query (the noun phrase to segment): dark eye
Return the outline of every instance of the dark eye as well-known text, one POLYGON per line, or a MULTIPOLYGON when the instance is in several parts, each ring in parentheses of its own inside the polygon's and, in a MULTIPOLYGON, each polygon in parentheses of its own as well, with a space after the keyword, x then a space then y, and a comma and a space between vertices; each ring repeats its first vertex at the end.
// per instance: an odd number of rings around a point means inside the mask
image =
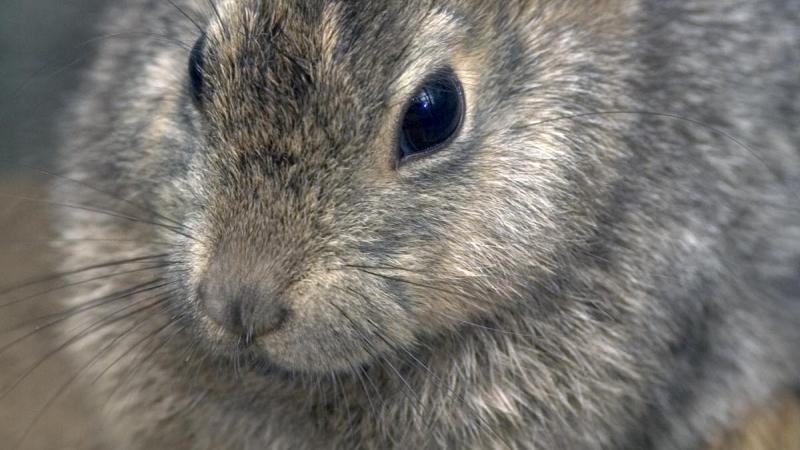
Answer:
POLYGON ((203 34, 196 42, 191 51, 189 61, 189 77, 191 94, 193 99, 198 103, 202 102, 204 82, 204 54, 206 42, 206 38, 203 34))
POLYGON ((428 79, 414 96, 406 110, 401 127, 399 141, 399 156, 401 160, 412 156, 430 152, 441 148, 453 138, 459 129, 465 112, 464 100, 460 82, 452 70, 446 70, 436 74, 428 79))

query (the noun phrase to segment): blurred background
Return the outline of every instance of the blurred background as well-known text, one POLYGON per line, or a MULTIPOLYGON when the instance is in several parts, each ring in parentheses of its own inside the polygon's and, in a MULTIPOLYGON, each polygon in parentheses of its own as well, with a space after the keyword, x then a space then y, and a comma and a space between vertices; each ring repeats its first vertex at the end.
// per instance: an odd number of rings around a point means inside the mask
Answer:
POLYGON ((56 129, 59 115, 64 109, 78 82, 80 72, 90 60, 96 46, 102 6, 110 0, 0 0, 0 449, 45 450, 84 449, 83 441, 93 427, 88 418, 94 407, 85 403, 86 396, 64 384, 74 373, 63 352, 53 352, 60 344, 46 328, 32 334, 31 319, 53 315, 54 307, 52 295, 37 295, 53 288, 53 284, 36 284, 23 290, 9 288, 53 273, 59 255, 52 249, 52 206, 41 201, 47 198, 43 187, 49 177, 31 168, 50 169, 57 143, 56 129))
POLYGON ((96 28, 101 17, 100 10, 110 0, 1 0, 0 5, 0 144, 3 150, 0 171, 7 172, 13 169, 12 162, 21 158, 30 163, 47 164, 55 143, 52 131, 54 122, 70 91, 76 85, 78 72, 90 58, 96 43, 92 38, 100 35, 96 28))

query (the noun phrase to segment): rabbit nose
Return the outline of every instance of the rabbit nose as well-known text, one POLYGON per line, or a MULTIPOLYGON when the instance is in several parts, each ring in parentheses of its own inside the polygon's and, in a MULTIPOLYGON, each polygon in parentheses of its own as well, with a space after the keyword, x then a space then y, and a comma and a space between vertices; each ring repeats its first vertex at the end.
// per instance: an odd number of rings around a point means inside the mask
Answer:
POLYGON ((280 298, 273 290, 266 288, 263 284, 241 283, 235 281, 219 279, 221 280, 207 280, 202 283, 198 291, 200 299, 209 318, 223 328, 231 333, 244 337, 249 340, 278 330, 284 322, 288 314, 288 309, 280 298))

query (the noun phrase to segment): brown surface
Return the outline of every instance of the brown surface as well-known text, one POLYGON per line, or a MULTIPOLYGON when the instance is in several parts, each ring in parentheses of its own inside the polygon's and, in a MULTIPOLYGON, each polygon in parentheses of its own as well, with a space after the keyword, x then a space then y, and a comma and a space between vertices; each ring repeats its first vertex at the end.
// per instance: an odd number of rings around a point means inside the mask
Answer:
MULTIPOLYGON (((82 395, 74 390, 69 390, 48 405, 55 394, 73 373, 66 359, 67 355, 60 352, 49 358, 37 369, 24 377, 19 385, 6 394, 10 385, 15 383, 31 366, 44 358, 59 343, 48 330, 41 330, 30 338, 10 346, 0 354, 0 444, 0 448, 32 450, 79 449, 88 430, 86 407, 81 402, 82 395), (24 442, 17 447, 26 431, 24 442)), ((50 236, 47 217, 51 207, 44 204, 10 198, 9 195, 42 198, 44 194, 39 180, 5 176, 0 183, 0 304, 25 298, 55 285, 41 284, 25 289, 6 292, 7 287, 53 272, 55 252, 48 248, 50 236)), ((32 330, 31 326, 15 331, 22 323, 57 310, 51 297, 42 296, 23 301, 17 305, 0 307, 0 351, 11 342, 32 330)))
POLYGON ((800 450, 800 398, 794 395, 789 395, 779 401, 776 406, 772 405, 761 410, 755 411, 745 419, 741 428, 731 433, 717 445, 712 450, 800 450))

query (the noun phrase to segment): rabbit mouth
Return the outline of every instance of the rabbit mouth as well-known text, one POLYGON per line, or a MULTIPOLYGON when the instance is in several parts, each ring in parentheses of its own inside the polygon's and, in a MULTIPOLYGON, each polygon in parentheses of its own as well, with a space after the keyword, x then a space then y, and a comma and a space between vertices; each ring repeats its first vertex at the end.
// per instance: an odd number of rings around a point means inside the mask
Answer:
POLYGON ((250 368, 258 373, 286 376, 294 374, 312 375, 317 374, 343 373, 361 370, 372 365, 375 361, 388 356, 402 345, 393 343, 389 337, 360 323, 353 317, 337 321, 329 316, 318 318, 293 310, 281 312, 281 317, 272 322, 276 325, 259 333, 239 332, 235 333, 218 325, 214 320, 205 317, 200 319, 200 327, 213 354, 237 365, 250 368))

